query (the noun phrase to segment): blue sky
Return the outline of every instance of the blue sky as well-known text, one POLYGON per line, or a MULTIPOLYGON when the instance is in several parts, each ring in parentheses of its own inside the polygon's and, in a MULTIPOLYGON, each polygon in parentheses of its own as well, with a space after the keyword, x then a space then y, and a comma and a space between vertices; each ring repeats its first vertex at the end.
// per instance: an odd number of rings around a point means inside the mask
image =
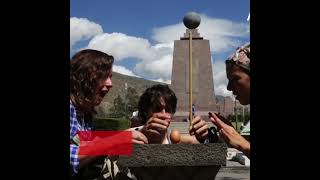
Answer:
POLYGON ((210 40, 210 47, 212 52, 215 92, 220 95, 231 95, 226 89, 227 78, 225 78, 224 61, 238 46, 250 41, 249 28, 249 24, 246 20, 250 11, 250 0, 153 0, 70 0, 70 54, 71 56, 80 49, 87 48, 98 49, 114 56, 115 58, 114 71, 124 74, 141 77, 147 79, 170 83, 172 62, 173 40, 178 40, 182 36, 186 29, 183 25, 182 20, 186 13, 192 11, 199 13, 201 17, 201 23, 198 28, 202 37, 210 40))

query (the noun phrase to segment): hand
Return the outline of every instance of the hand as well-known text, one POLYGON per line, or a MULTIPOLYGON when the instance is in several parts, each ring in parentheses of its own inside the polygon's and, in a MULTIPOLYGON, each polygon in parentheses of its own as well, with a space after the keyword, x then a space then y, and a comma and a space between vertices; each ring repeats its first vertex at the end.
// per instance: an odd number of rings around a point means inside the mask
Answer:
POLYGON ((225 141, 228 145, 237 149, 244 152, 246 154, 250 153, 250 143, 243 137, 232 127, 226 124, 220 119, 218 118, 216 114, 212 114, 211 112, 210 117, 210 119, 214 125, 215 124, 218 128, 220 136, 225 140, 225 141))
MULTIPOLYGON (((234 127, 231 122, 221 115, 216 113, 215 114, 221 121, 230 126, 234 128, 234 127)), ((209 115, 212 116, 212 114, 213 113, 209 112, 209 115)))
POLYGON ((189 131, 190 135, 195 135, 195 136, 199 142, 200 141, 201 141, 207 138, 208 134, 208 127, 207 123, 198 116, 194 118, 193 117, 191 124, 191 129, 189 131))
POLYGON ((134 130, 130 132, 132 132, 132 143, 135 144, 148 144, 148 140, 146 136, 142 133, 138 131, 134 130))
POLYGON ((163 137, 166 133, 170 123, 171 119, 171 115, 168 113, 153 113, 144 126, 141 131, 151 142, 156 142, 161 141, 162 135, 163 137))

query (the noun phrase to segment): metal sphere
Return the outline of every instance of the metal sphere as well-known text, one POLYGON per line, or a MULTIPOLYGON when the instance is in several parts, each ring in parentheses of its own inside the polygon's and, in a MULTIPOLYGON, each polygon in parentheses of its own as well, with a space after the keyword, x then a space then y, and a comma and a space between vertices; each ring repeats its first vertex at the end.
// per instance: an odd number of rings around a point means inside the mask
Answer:
POLYGON ((184 16, 183 21, 184 25, 188 28, 190 29, 194 29, 198 27, 200 25, 201 19, 199 15, 197 13, 193 12, 189 12, 184 16))

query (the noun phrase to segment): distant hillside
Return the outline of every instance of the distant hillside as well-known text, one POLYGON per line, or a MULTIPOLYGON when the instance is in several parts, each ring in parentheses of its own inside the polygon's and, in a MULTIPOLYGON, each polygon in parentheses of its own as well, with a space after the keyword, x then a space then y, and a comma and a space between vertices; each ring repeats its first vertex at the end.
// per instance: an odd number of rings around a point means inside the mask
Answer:
MULTIPOLYGON (((127 87, 129 88, 130 87, 134 88, 137 92, 139 96, 144 92, 146 88, 150 87, 156 84, 165 84, 163 83, 148 80, 141 78, 130 76, 125 75, 114 72, 113 73, 112 81, 113 83, 113 87, 110 91, 106 96, 103 101, 96 109, 98 113, 98 116, 102 117, 105 116, 111 112, 110 110, 113 106, 113 102, 115 98, 119 95, 124 99, 124 98, 126 94, 125 87, 125 83, 127 83, 127 87)), ((225 97, 218 95, 216 95, 216 103, 219 104, 223 105, 225 97)), ((238 102, 237 105, 238 107, 238 102)))
POLYGON ((115 98, 119 95, 123 98, 124 98, 126 93, 125 88, 125 83, 127 83, 127 87, 133 87, 137 92, 139 96, 144 92, 146 88, 150 87, 156 84, 165 84, 163 83, 148 80, 141 78, 130 76, 125 75, 114 72, 113 71, 112 82, 113 82, 113 86, 109 93, 106 96, 103 101, 97 108, 98 116, 103 116, 109 113, 110 113, 110 109, 113 105, 113 102, 115 98))

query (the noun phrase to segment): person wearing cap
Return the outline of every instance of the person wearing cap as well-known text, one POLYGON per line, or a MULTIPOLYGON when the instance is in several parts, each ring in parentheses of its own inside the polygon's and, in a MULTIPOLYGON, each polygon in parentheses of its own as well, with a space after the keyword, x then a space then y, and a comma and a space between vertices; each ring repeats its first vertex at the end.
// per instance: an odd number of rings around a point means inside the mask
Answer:
MULTIPOLYGON (((226 60, 226 71, 227 77, 229 81, 227 87, 228 90, 233 92, 236 98, 242 105, 246 105, 250 104, 250 43, 237 49, 235 53, 226 60)), ((220 137, 222 137, 228 145, 241 151, 248 157, 250 158, 250 142, 240 135, 233 127, 228 125, 221 120, 214 112, 210 119, 218 128, 220 137)))

